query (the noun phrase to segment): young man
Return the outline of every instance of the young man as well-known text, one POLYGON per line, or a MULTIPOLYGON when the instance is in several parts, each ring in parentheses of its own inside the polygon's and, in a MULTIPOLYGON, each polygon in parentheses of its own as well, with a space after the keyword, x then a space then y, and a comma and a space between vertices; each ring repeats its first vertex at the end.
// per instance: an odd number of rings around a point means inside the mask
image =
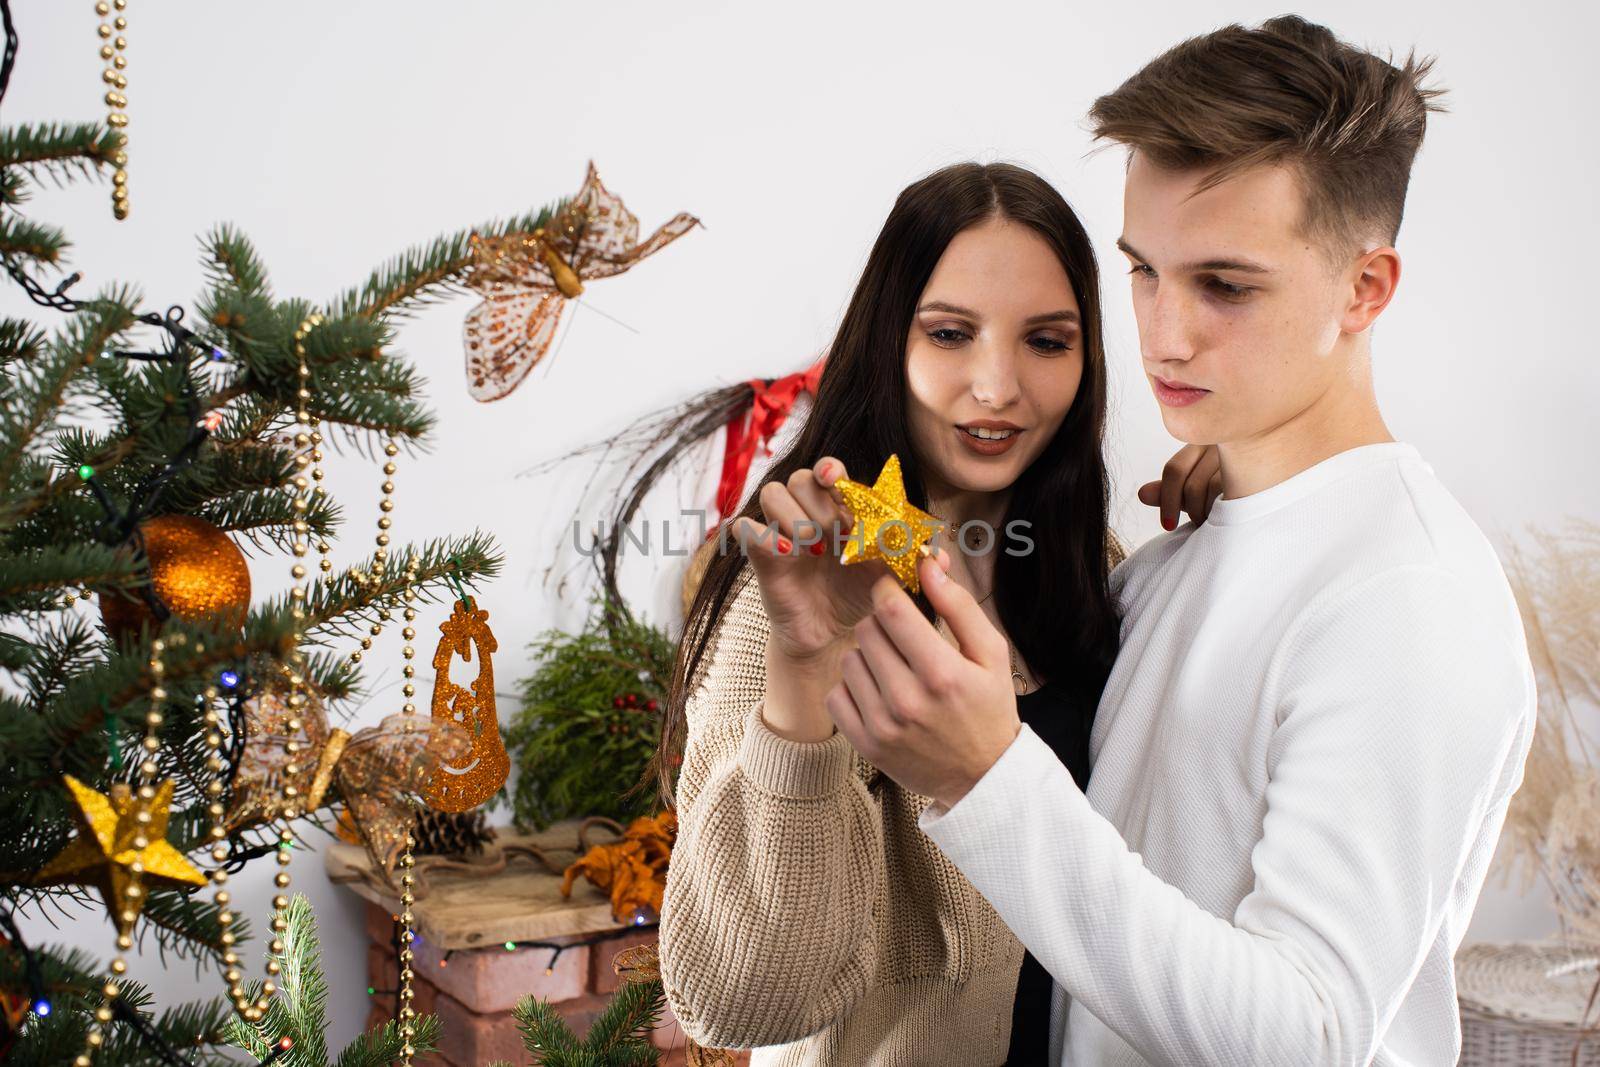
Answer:
POLYGON ((876 613, 857 628, 869 682, 835 689, 827 704, 840 730, 863 756, 907 788, 934 798, 917 823, 985 896, 1056 980, 1050 1020, 1050 1062, 1093 1067, 1144 1063, 1270 1065, 1455 1064, 1461 1043, 1452 958, 1467 926, 1532 737, 1536 695, 1519 615, 1494 550, 1411 445, 1393 439, 1378 410, 1371 377, 1370 328, 1395 293, 1401 262, 1394 247, 1410 169, 1436 92, 1420 87, 1428 62, 1393 66, 1294 16, 1250 29, 1234 26, 1177 45, 1092 107, 1095 135, 1129 147, 1122 248, 1130 262, 1143 365, 1169 432, 1196 447, 1215 443, 1223 492, 1202 524, 1189 523, 1146 544, 1111 575, 1123 616, 1122 648, 1094 721, 1088 795, 1015 711, 1005 645, 966 592, 922 560, 923 587, 961 645, 946 644, 891 577, 875 588, 876 613))

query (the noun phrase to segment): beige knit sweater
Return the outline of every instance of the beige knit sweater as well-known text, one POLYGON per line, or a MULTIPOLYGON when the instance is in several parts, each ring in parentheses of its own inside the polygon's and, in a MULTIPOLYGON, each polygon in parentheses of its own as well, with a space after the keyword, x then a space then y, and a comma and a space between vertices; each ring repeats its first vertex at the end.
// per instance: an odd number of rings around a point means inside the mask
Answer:
POLYGON ((916 825, 930 798, 904 790, 861 757, 841 732, 815 744, 792 741, 770 731, 761 716, 769 624, 758 587, 747 569, 724 615, 687 703, 687 740, 676 792, 678 831, 667 875, 659 928, 659 952, 667 1002, 686 1034, 706 1047, 759 1048, 751 1066, 923 1067, 945 1063, 982 1067, 1003 1063, 1009 1042, 1014 996, 1024 949, 991 906, 916 825))

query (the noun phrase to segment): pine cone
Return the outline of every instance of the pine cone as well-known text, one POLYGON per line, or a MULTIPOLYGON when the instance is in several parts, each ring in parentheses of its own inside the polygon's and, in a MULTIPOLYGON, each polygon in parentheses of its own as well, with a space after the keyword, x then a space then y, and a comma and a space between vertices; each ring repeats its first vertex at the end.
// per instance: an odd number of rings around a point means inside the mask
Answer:
POLYGON ((422 808, 412 829, 415 841, 414 852, 418 855, 460 856, 476 854, 494 839, 494 830, 487 825, 485 813, 481 808, 459 813, 422 808))

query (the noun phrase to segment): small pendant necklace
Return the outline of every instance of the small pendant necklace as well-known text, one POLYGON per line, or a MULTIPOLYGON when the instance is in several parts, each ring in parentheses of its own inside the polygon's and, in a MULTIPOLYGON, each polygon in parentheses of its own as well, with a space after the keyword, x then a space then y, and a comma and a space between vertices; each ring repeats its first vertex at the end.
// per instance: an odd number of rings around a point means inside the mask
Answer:
MULTIPOLYGON (((1007 635, 1008 652, 1010 660, 1010 671, 1014 692, 1018 696, 1025 695, 1028 691, 1028 683, 1026 677, 1021 670, 1018 661, 1015 646, 1007 635)), ((993 587, 990 592, 976 602, 980 605, 989 599, 993 592, 993 587)), ((944 621, 941 616, 940 623, 944 621)))
POLYGON ((1024 695, 1027 691, 1027 682, 1018 665, 1015 647, 1008 638, 1008 648, 1010 653, 1011 677, 1016 695, 1024 695))

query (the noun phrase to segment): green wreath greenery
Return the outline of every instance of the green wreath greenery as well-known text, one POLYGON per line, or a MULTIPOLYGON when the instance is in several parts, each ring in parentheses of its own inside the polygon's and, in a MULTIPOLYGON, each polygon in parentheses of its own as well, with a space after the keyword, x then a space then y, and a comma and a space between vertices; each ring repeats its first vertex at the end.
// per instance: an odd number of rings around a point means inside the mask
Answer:
POLYGON ((660 629, 636 618, 626 606, 600 592, 591 596, 592 612, 581 633, 547 630, 530 644, 537 668, 518 686, 521 705, 506 729, 507 746, 517 772, 510 794, 514 822, 519 830, 542 830, 555 821, 603 814, 625 825, 633 819, 658 812, 657 791, 645 787, 624 800, 624 796, 640 779, 656 749, 660 733, 659 720, 676 651, 675 643, 660 629))

